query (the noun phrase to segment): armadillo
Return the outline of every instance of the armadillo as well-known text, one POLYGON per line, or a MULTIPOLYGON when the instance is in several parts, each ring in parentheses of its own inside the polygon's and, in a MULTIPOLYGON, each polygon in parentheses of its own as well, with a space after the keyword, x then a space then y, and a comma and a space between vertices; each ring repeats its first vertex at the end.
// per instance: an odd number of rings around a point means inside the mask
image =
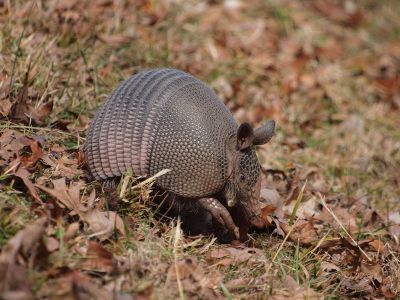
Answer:
POLYGON ((96 115, 89 128, 86 141, 83 148, 87 163, 88 173, 96 180, 107 180, 124 175, 129 171, 135 176, 152 176, 165 169, 170 171, 156 179, 155 186, 191 201, 196 201, 209 212, 216 220, 237 234, 237 229, 226 207, 241 206, 250 223, 258 227, 262 226, 260 203, 260 186, 261 178, 260 165, 256 155, 255 146, 267 143, 274 134, 275 122, 271 120, 255 130, 247 123, 238 125, 229 111, 213 90, 197 78, 183 71, 167 68, 158 68, 140 72, 125 81, 114 90, 96 115))

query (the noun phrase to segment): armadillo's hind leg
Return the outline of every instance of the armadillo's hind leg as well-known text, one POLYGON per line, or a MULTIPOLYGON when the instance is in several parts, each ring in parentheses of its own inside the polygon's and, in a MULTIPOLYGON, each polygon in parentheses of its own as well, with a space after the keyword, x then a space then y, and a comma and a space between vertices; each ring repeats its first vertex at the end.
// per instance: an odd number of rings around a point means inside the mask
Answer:
POLYGON ((223 226, 229 230, 233 232, 236 238, 239 239, 239 230, 238 228, 233 221, 233 220, 229 212, 217 199, 213 198, 202 198, 198 200, 198 202, 204 209, 210 212, 213 218, 217 221, 223 226))

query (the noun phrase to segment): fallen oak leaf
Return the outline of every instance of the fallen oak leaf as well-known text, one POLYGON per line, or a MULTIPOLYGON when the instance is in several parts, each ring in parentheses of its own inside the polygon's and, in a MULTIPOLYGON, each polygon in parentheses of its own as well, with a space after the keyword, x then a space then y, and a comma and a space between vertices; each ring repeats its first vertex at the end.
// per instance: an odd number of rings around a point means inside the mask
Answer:
POLYGON ((13 120, 27 124, 33 123, 37 125, 42 125, 47 117, 51 112, 53 108, 53 101, 49 101, 39 106, 36 106, 32 99, 31 100, 28 94, 28 86, 25 84, 17 94, 17 101, 13 103, 12 107, 8 115, 9 118, 13 120))
POLYGON ((124 224, 121 218, 116 212, 110 211, 107 212, 94 208, 85 213, 83 219, 89 224, 89 228, 94 232, 89 237, 98 236, 101 238, 110 234, 116 228, 121 234, 126 235, 125 228, 124 224))
POLYGON ((134 38, 135 37, 134 34, 118 34, 120 35, 115 34, 109 35, 105 34, 101 34, 97 36, 98 39, 103 42, 110 45, 113 45, 113 47, 119 47, 127 43, 131 42, 134 38))
POLYGON ((374 84, 376 88, 386 96, 389 97, 395 95, 396 93, 400 93, 400 76, 397 75, 396 77, 388 78, 378 78, 374 80, 374 84))
POLYGON ((37 202, 41 204, 43 204, 43 203, 38 194, 33 183, 32 182, 29 178, 30 174, 31 175, 29 171, 24 168, 18 158, 11 163, 9 168, 5 173, 5 174, 9 174, 8 173, 21 179, 24 184, 28 190, 29 193, 33 199, 37 202))
POLYGON ((107 273, 111 273, 116 270, 117 266, 117 262, 114 258, 112 253, 107 250, 99 243, 90 241, 86 252, 86 256, 87 256, 84 260, 80 265, 82 269, 94 271, 107 273))
POLYGON ((2 132, 0 139, 0 158, 7 163, 4 164, 6 165, 19 156, 20 151, 25 147, 29 145, 31 140, 27 137, 16 131, 7 129, 2 132))
POLYGON ((51 167, 55 170, 58 175, 65 176, 71 179, 82 174, 82 170, 78 169, 77 166, 78 164, 76 160, 70 159, 68 157, 64 156, 58 159, 51 158, 49 155, 45 154, 42 158, 41 161, 46 165, 51 167))
POLYGON ((321 276, 326 276, 327 274, 340 271, 340 267, 335 264, 334 264, 331 262, 326 261, 322 261, 320 267, 320 271, 319 271, 321 276))
POLYGON ((114 291, 109 291, 104 287, 100 286, 93 281, 92 281, 90 277, 82 274, 79 272, 75 271, 72 276, 71 285, 71 299, 94 299, 103 300, 114 299, 118 300, 127 299, 132 299, 132 297, 128 295, 119 294, 114 291))
POLYGON ((311 244, 318 239, 318 235, 316 229, 315 230, 313 219, 309 220, 309 221, 291 226, 288 224, 279 221, 280 228, 287 234, 291 231, 289 238, 291 240, 295 242, 299 242, 302 245, 307 246, 311 244))
POLYGON ((171 264, 170 268, 168 270, 168 281, 172 280, 175 281, 177 280, 177 276, 178 274, 180 280, 188 278, 194 274, 198 274, 200 270, 198 263, 196 259, 197 258, 185 258, 187 259, 180 260, 175 263, 176 264, 171 264))
POLYGON ((64 176, 63 178, 52 180, 53 188, 50 188, 43 185, 36 184, 36 186, 56 199, 75 214, 79 215, 80 219, 89 225, 89 229, 93 232, 90 236, 97 236, 102 239, 107 238, 112 232, 116 228, 121 234, 125 235, 125 227, 122 220, 118 214, 112 211, 102 211, 94 205, 96 199, 95 190, 92 190, 91 194, 86 198, 87 206, 82 205, 83 199, 81 200, 80 191, 84 184, 82 181, 72 183, 67 187, 64 176))
POLYGON ((38 141, 32 140, 31 139, 29 146, 30 149, 32 154, 29 156, 21 156, 20 159, 21 162, 24 167, 28 169, 34 167, 38 160, 40 160, 43 155, 43 152, 38 141))
POLYGON ((42 185, 36 184, 35 186, 39 188, 61 202, 67 208, 74 211, 78 214, 84 209, 80 202, 80 190, 85 184, 81 181, 77 182, 67 187, 64 176, 63 178, 52 180, 52 183, 54 188, 52 189, 42 185))
POLYGON ((263 255, 262 251, 256 248, 241 248, 227 247, 223 248, 213 249, 207 253, 206 258, 209 262, 214 263, 212 262, 217 261, 216 265, 230 265, 236 263, 243 263, 247 261, 255 259, 256 260, 265 260, 265 256, 263 255))
POLYGON ((313 7, 318 11, 327 17, 336 22, 341 23, 348 26, 356 27, 362 23, 364 16, 362 12, 359 8, 355 7, 351 7, 351 9, 347 9, 344 7, 340 7, 339 5, 335 5, 333 2, 320 0, 317 0, 312 2, 313 7))
POLYGON ((400 233, 400 212, 390 212, 388 216, 388 220, 389 222, 388 226, 390 234, 391 234, 396 241, 398 243, 399 243, 400 233))
POLYGON ((225 283, 226 289, 227 287, 229 291, 233 291, 238 290, 246 286, 250 283, 252 279, 250 278, 236 278, 238 279, 233 279, 225 283))
POLYGON ((50 253, 55 251, 60 248, 58 247, 60 246, 59 242, 56 238, 52 237, 48 237, 45 241, 46 250, 50 253))
POLYGON ((307 286, 307 285, 304 287, 300 286, 298 282, 292 277, 288 275, 283 279, 283 281, 284 285, 289 293, 290 294, 283 298, 280 298, 274 297, 274 299, 292 299, 296 300, 305 299, 323 299, 323 296, 307 286))
POLYGON ((0 102, 0 114, 4 117, 6 117, 9 113, 12 107, 12 104, 9 99, 1 99, 0 102))
POLYGON ((375 239, 374 239, 368 243, 377 253, 382 254, 384 252, 385 246, 382 241, 375 239))
POLYGON ((75 236, 79 229, 79 224, 78 222, 74 222, 74 223, 69 224, 65 232, 64 236, 64 240, 65 242, 69 240, 75 236))
POLYGON ((133 299, 131 295, 121 294, 116 290, 108 288, 107 284, 101 285, 93 278, 88 275, 82 273, 78 270, 70 270, 66 268, 63 270, 57 270, 54 275, 50 273, 46 282, 47 285, 45 289, 42 289, 35 293, 35 297, 41 299, 90 299, 105 300, 109 299, 118 300, 129 300, 133 299))
POLYGON ((275 207, 271 205, 267 205, 261 209, 261 217, 263 221, 265 226, 270 226, 272 223, 270 216, 272 213, 276 211, 276 207, 275 207))
POLYGON ((218 270, 214 270, 211 274, 205 272, 203 265, 199 263, 196 257, 190 257, 176 261, 169 266, 167 273, 167 278, 166 283, 168 286, 172 286, 176 285, 178 281, 180 282, 183 290, 189 294, 195 293, 202 299, 220 299, 219 294, 214 292, 214 289, 220 285, 223 277, 218 270))
POLYGON ((348 293, 356 293, 362 296, 364 295, 373 294, 373 287, 371 286, 369 278, 365 277, 363 278, 358 279, 352 278, 344 278, 342 281, 342 287, 348 293))
POLYGON ((2 252, 0 257, 4 258, 3 255, 7 256, 6 252, 11 253, 17 253, 14 251, 19 251, 25 256, 27 256, 28 252, 39 239, 39 238, 43 236, 46 225, 46 218, 42 217, 33 223, 28 225, 17 233, 14 237, 9 240, 7 244, 3 247, 2 252))
POLYGON ((19 231, 10 239, 2 249, 2 253, 0 255, 0 297, 5 292, 9 291, 13 287, 18 286, 24 282, 15 282, 14 278, 20 278, 15 274, 21 272, 21 268, 17 269, 18 263, 22 262, 18 258, 19 253, 26 259, 27 259, 31 250, 42 237, 44 235, 47 221, 44 216, 33 223, 28 225, 19 231))

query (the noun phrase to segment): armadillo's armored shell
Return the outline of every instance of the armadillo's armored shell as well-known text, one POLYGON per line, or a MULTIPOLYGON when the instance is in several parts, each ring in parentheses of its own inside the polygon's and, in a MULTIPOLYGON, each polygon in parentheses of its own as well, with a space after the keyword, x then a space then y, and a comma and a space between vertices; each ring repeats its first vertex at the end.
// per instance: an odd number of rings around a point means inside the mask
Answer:
POLYGON ((186 197, 202 197, 220 191, 226 182, 227 172, 227 141, 236 133, 237 125, 230 113, 213 91, 200 81, 187 73, 172 69, 154 69, 139 73, 124 82, 112 93, 94 119, 89 129, 84 149, 87 158, 89 171, 95 179, 102 180, 123 175, 130 169, 136 177, 153 175, 164 169, 172 169, 169 173, 158 178, 156 182, 161 188, 186 197))

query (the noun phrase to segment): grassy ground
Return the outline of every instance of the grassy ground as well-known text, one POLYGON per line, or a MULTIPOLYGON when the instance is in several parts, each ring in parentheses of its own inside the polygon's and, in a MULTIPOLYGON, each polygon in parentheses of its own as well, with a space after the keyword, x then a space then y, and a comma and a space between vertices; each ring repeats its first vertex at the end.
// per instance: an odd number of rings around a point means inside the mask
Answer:
POLYGON ((400 263, 399 248, 400 226, 400 20, 400 1, 255 1, 118 1, 106 0, 0 1, 0 194, 0 297, 18 299, 34 298, 127 299, 224 298, 228 299, 339 298, 394 298, 400 294, 400 263), (77 150, 83 142, 90 119, 118 83, 140 70, 160 66, 170 66, 188 71, 212 86, 239 122, 248 121, 256 125, 267 119, 276 119, 279 127, 275 138, 257 151, 264 168, 263 189, 265 220, 271 223, 270 233, 252 233, 247 244, 220 245, 213 237, 193 237, 182 235, 178 220, 157 221, 147 205, 147 187, 135 186, 116 207, 106 203, 107 194, 92 191, 92 185, 85 182, 77 150))

